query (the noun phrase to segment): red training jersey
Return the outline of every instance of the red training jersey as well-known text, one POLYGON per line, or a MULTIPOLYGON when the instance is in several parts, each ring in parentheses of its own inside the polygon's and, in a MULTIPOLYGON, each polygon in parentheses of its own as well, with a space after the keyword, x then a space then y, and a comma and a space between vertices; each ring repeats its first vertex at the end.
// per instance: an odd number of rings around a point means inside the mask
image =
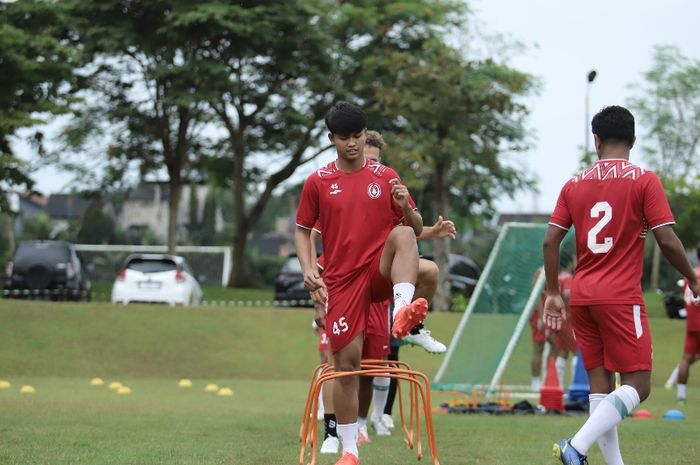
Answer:
MULTIPOLYGON (((350 284, 355 276, 366 268, 383 248, 388 234, 404 217, 402 209, 392 198, 390 179, 401 179, 393 169, 374 161, 365 160, 365 164, 360 170, 350 173, 339 170, 334 161, 310 175, 304 184, 297 213, 297 226, 307 229, 317 229, 322 232, 322 239, 324 255, 323 280, 331 288, 345 283, 350 284)), ((410 207, 415 209, 415 203, 409 198, 410 207)))
MULTIPOLYGON (((685 305, 687 313, 686 320, 686 327, 688 332, 695 331, 700 331, 700 302, 693 302, 693 293, 689 286, 689 281, 685 277, 684 295, 685 305)), ((694 269, 697 277, 700 278, 700 265, 694 269)))
POLYGON ((643 169, 623 159, 602 159, 590 166, 570 180, 563 186, 549 224, 567 230, 573 225, 575 229, 577 257, 577 267, 572 281, 570 305, 620 304, 639 303, 643 302, 641 284, 645 237, 649 230, 665 225, 675 224, 662 184, 655 173, 643 169))

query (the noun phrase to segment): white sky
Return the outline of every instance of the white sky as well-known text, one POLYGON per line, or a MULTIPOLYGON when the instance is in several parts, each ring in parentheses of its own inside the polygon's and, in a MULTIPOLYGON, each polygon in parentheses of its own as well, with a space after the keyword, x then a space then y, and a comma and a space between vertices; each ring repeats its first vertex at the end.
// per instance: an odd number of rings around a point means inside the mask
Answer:
MULTIPOLYGON (((530 46, 526 53, 513 57, 509 65, 539 77, 542 82, 541 93, 529 100, 532 111, 529 123, 537 138, 534 148, 521 157, 530 171, 538 175, 540 195, 519 195, 517 200, 501 199, 497 206, 500 212, 547 212, 552 210, 561 185, 575 172, 588 126, 585 121, 585 106, 586 76, 592 68, 599 74, 591 86, 590 101, 590 116, 605 105, 623 104, 631 94, 628 85, 642 80, 642 73, 650 68, 654 45, 676 45, 687 57, 700 58, 700 44, 697 31, 700 18, 700 2, 692 0, 590 0, 583 2, 544 0, 471 0, 469 4, 487 32, 499 33, 530 46)), ((38 189, 46 194, 60 192, 70 179, 52 169, 44 169, 34 173, 38 189)), ((633 151, 631 160, 643 164, 638 151, 633 151)), ((20 153, 29 158, 26 147, 17 144, 20 153)), ((638 128, 638 138, 644 138, 644 128, 638 128)))

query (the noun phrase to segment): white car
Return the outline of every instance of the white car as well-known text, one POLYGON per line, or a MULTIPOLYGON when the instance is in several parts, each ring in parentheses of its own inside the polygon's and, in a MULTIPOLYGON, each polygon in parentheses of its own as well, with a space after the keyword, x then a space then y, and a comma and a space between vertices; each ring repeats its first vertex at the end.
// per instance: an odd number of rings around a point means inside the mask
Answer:
POLYGON ((165 303, 172 306, 177 305, 187 306, 201 304, 202 292, 200 285, 194 277, 187 263, 183 257, 179 256, 155 254, 135 254, 127 257, 122 268, 119 272, 113 287, 111 299, 112 303, 126 304, 138 302, 155 303, 165 303))

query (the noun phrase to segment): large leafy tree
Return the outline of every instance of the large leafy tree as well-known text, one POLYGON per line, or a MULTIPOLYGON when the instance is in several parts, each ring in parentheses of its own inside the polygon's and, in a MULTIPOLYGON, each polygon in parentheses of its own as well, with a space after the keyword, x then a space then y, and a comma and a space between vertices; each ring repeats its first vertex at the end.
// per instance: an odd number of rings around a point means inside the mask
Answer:
MULTIPOLYGON (((33 185, 25 164, 13 153, 11 141, 18 129, 30 127, 46 122, 48 115, 64 112, 69 101, 69 93, 75 59, 75 51, 67 42, 60 8, 50 3, 35 1, 25 1, 13 3, 0 3, 0 63, 2 70, 0 74, 0 211, 8 212, 7 192, 15 188, 31 189, 33 185)), ((39 132, 34 141, 41 142, 41 136, 39 132)))
MULTIPOLYGON (((374 103, 372 109, 383 116, 387 128, 393 133, 394 148, 390 150, 388 161, 428 194, 425 200, 433 207, 425 210, 450 218, 457 212, 463 218, 474 217, 490 210, 494 199, 503 193, 512 194, 520 189, 529 187, 532 181, 528 173, 508 156, 528 147, 524 123, 528 110, 520 101, 520 97, 533 90, 534 82, 532 77, 491 59, 469 60, 461 52, 438 41, 428 41, 418 49, 408 51, 400 50, 371 56, 365 59, 364 66, 367 72, 362 89, 374 103)), ((446 272, 442 274, 434 305, 437 310, 449 310, 449 285, 446 272)), ((443 239, 435 242, 435 258, 440 269, 446 269, 450 241, 443 239)))
MULTIPOLYGON (((700 60, 685 57, 678 48, 669 46, 657 46, 654 51, 652 67, 643 74, 643 81, 632 86, 635 94, 627 102, 643 129, 643 134, 638 139, 646 161, 659 175, 667 191, 671 206, 676 216, 676 232, 687 247, 700 244, 700 230, 697 226, 697 219, 700 215, 700 123, 700 60)), ((660 250, 656 247, 653 261, 651 287, 658 288, 660 250)))
POLYGON ((240 5, 222 5, 217 2, 204 2, 179 17, 176 23, 180 30, 180 36, 194 38, 200 45, 196 65, 207 92, 208 107, 226 133, 221 142, 221 159, 216 163, 230 174, 226 180, 232 191, 234 216, 232 285, 246 285, 248 273, 245 268, 245 251, 248 239, 277 188, 302 165, 312 160, 325 150, 323 117, 334 100, 353 97, 357 88, 357 73, 361 65, 357 58, 373 50, 367 45, 381 41, 394 48, 421 42, 436 33, 435 26, 445 23, 445 13, 453 7, 444 1, 387 1, 341 2, 326 0, 297 0, 286 2, 264 1, 247 2, 240 5))
MULTIPOLYGON (((193 8, 193 1, 163 1, 137 2, 126 0, 112 0, 97 2, 85 0, 67 0, 64 4, 73 16, 75 42, 83 53, 84 65, 81 71, 88 88, 84 105, 75 112, 79 116, 65 131, 65 141, 91 158, 95 151, 106 169, 100 189, 119 181, 127 170, 136 166, 142 177, 149 173, 167 176, 169 188, 168 247, 171 254, 175 251, 182 188, 189 167, 200 153, 202 139, 198 133, 206 120, 203 110, 202 84, 198 79, 198 70, 193 64, 198 45, 180 35, 174 24, 178 14, 193 8), (99 139, 105 142, 101 145, 94 142, 99 139)), ((72 163, 77 170, 93 169, 92 163, 72 163)))

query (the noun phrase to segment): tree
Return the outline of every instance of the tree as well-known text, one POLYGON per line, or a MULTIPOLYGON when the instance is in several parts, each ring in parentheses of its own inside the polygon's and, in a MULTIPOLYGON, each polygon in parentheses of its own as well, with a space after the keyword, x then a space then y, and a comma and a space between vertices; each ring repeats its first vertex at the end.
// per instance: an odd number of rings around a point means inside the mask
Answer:
MULTIPOLYGON (((685 245, 700 244, 700 231, 697 227, 700 193, 700 166, 697 161, 700 157, 700 60, 686 58, 678 48, 670 46, 657 46, 654 51, 652 67, 643 74, 644 82, 633 86, 636 95, 629 99, 628 104, 645 130, 644 136, 640 142, 645 159, 658 174, 667 191, 671 206, 676 214, 676 232, 685 245)), ((657 246, 654 250, 651 284, 652 289, 658 288, 660 251, 657 246)))
POLYGON ((227 181, 234 198, 233 268, 230 281, 232 286, 249 285, 245 264, 245 251, 248 239, 277 187, 286 180, 302 165, 312 160, 328 148, 323 141, 323 118, 333 101, 353 96, 359 63, 356 59, 357 52, 372 52, 366 45, 380 39, 397 45, 424 41, 422 29, 428 30, 444 22, 441 12, 451 8, 446 1, 383 1, 339 2, 327 0, 296 0, 287 2, 257 1, 235 5, 205 2, 174 19, 179 29, 179 36, 196 39, 201 47, 197 54, 199 75, 209 93, 208 105, 227 135, 221 141, 222 157, 230 175, 227 181))
MULTIPOLYGON (((491 208, 494 198, 504 193, 512 194, 520 189, 529 187, 532 182, 528 174, 517 165, 507 161, 506 154, 527 148, 524 123, 528 110, 517 98, 533 90, 534 82, 532 77, 491 59, 468 60, 459 51, 432 39, 418 49, 382 53, 366 58, 364 68, 372 73, 364 76, 362 89, 373 104, 372 111, 384 116, 386 127, 393 134, 394 148, 389 151, 389 164, 398 168, 400 173, 415 173, 414 183, 422 186, 430 196, 435 215, 450 217, 453 211, 461 211, 463 216, 479 215, 491 208)), ((449 285, 446 273, 442 273, 433 306, 438 310, 448 310, 450 305, 449 285)), ((443 239, 435 243, 435 258, 440 269, 448 269, 449 240, 443 239)))
POLYGON ((174 254, 177 241, 177 227, 182 188, 188 167, 202 149, 197 134, 203 121, 201 84, 197 78, 199 70, 192 64, 197 45, 179 35, 173 23, 179 11, 190 8, 190 2, 174 1, 133 2, 122 0, 95 2, 87 0, 72 0, 66 4, 74 20, 75 41, 85 55, 82 73, 89 89, 83 106, 76 112, 80 117, 64 132, 65 139, 75 149, 85 150, 100 135, 106 136, 108 146, 99 148, 108 158, 108 175, 103 180, 102 188, 120 179, 133 163, 137 164, 142 175, 166 172, 169 186, 168 251, 174 254))
MULTIPOLYGON (((66 41, 62 24, 64 20, 61 10, 51 2, 26 1, 14 3, 0 3, 0 62, 2 69, 0 76, 0 211, 9 212, 7 193, 16 188, 32 189, 33 183, 27 172, 26 164, 17 158, 11 147, 11 139, 18 129, 30 127, 43 123, 47 115, 64 112, 70 100, 68 92, 74 66, 76 52, 66 41)), ((34 141, 41 144, 42 135, 37 132, 34 141)))

